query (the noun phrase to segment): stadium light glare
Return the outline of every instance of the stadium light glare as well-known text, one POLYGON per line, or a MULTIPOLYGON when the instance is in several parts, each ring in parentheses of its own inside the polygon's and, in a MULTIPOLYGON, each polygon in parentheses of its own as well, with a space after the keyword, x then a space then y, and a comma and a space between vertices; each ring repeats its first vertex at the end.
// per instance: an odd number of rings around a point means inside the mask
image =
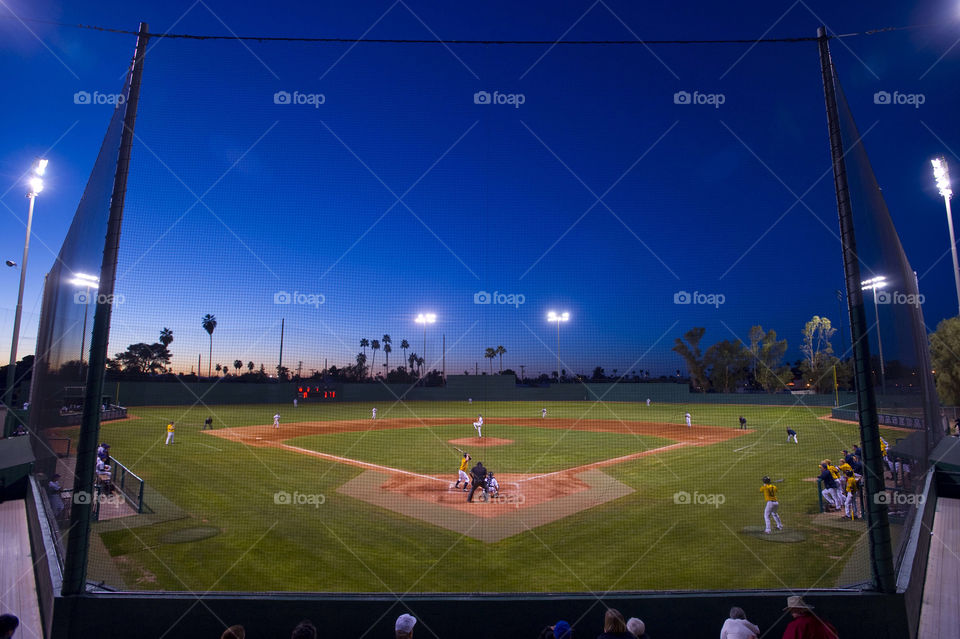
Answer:
POLYGON ((44 186, 42 178, 35 176, 30 178, 29 182, 30 190, 28 197, 34 197, 42 191, 44 186))
POLYGON ((426 325, 435 323, 437 318, 436 314, 432 313, 421 313, 415 318, 415 322, 423 325, 423 354, 422 356, 425 363, 427 361, 426 354, 426 325))
POLYGON ((43 176, 49 161, 47 159, 39 158, 35 161, 33 171, 36 176, 43 176))
POLYGON ((85 289, 86 293, 82 302, 84 305, 84 318, 80 350, 80 380, 83 381, 84 377, 84 373, 83 368, 84 362, 85 340, 87 332, 87 326, 90 296, 89 293, 90 289, 97 289, 99 286, 99 278, 95 276, 79 273, 75 273, 73 279, 69 280, 69 283, 85 289))
POLYGON ((950 201, 953 194, 950 181, 948 164, 944 157, 938 157, 931 160, 933 166, 934 174, 939 193, 943 197, 947 216, 949 237, 951 249, 955 284, 958 302, 958 309, 960 309, 960 262, 958 256, 950 201))
POLYGON ((548 322, 555 322, 557 326, 557 347, 556 351, 557 355, 557 378, 559 383, 562 369, 561 367, 560 348, 560 327, 561 323, 569 321, 570 317, 569 312, 556 313, 556 312, 552 310, 548 312, 547 319, 548 322))
POLYGON ((878 353, 880 361, 881 377, 881 391, 885 391, 885 366, 883 352, 881 331, 880 330, 880 321, 877 291, 887 286, 886 276, 877 276, 861 282, 862 290, 873 290, 876 322, 877 329, 878 353))

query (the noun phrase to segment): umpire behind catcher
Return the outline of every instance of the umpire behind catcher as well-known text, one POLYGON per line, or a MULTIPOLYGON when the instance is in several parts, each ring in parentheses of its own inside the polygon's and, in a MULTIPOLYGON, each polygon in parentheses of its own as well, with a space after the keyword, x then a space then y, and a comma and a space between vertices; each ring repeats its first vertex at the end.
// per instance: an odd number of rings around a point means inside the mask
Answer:
POLYGON ((471 489, 468 496, 467 501, 472 502, 475 491, 479 488, 482 492, 481 496, 484 502, 488 501, 486 482, 487 471, 482 462, 478 462, 471 470, 472 481, 471 482, 471 489))

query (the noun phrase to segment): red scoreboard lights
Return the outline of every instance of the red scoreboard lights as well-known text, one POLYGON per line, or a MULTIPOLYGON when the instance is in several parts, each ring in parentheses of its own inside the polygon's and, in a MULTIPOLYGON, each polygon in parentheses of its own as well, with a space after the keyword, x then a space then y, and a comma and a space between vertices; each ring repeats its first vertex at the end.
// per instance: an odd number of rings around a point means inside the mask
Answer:
POLYGON ((319 399, 321 400, 326 399, 331 400, 336 398, 336 391, 328 388, 324 388, 320 386, 316 386, 312 387, 308 386, 300 386, 298 389, 298 394, 299 398, 307 400, 311 399, 315 400, 319 399))

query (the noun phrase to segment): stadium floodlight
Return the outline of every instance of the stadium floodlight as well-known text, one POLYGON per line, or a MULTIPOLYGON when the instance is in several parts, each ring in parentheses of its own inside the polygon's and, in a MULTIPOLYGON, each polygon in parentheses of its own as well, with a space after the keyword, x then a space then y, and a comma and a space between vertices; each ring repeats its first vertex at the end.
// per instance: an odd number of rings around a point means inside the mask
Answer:
POLYGON ((873 290, 878 342, 878 353, 880 361, 881 377, 881 390, 885 392, 885 367, 882 344, 882 338, 880 328, 880 318, 878 308, 878 302, 877 291, 887 286, 886 276, 877 276, 861 282, 861 290, 873 290))
MULTIPOLYGON (((15 374, 23 298, 30 240, 32 229, 32 220, 36 196, 43 190, 43 181, 41 177, 45 172, 49 161, 38 157, 31 168, 32 177, 27 181, 30 187, 27 196, 29 202, 27 223, 17 302, 15 310, 11 349, 6 379, 6 388, 3 399, 3 404, 8 407, 12 407, 13 394, 16 381, 15 374)), ((12 261, 7 261, 10 266, 12 261)))
POLYGON ((958 308, 960 308, 960 262, 958 262, 958 256, 953 224, 951 206, 950 201, 953 194, 950 180, 949 169, 946 159, 943 157, 938 157, 931 160, 933 166, 935 178, 939 193, 943 197, 945 205, 948 224, 948 228, 953 264, 955 284, 958 300, 958 308))
POLYGON ((425 363, 427 361, 426 354, 426 325, 435 323, 437 318, 436 314, 432 313, 421 313, 415 318, 415 322, 423 325, 423 354, 422 356, 425 363))
POLYGON ((69 283, 75 286, 84 288, 85 290, 82 300, 74 298, 79 302, 84 304, 84 318, 80 351, 80 371, 81 381, 83 381, 83 371, 85 344, 90 296, 90 289, 98 290, 99 286, 99 277, 80 273, 75 273, 73 279, 69 280, 69 283))
POLYGON ((570 317, 569 312, 557 313, 552 310, 548 312, 547 319, 548 322, 555 322, 557 325, 557 367, 558 383, 561 375, 560 340, 560 324, 569 321, 570 317))

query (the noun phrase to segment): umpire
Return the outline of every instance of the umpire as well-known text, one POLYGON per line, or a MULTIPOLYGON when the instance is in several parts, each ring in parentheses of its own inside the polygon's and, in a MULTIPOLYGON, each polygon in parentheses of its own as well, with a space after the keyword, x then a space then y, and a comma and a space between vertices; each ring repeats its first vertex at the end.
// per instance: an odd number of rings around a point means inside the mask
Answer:
POLYGON ((478 462, 471 470, 472 481, 471 482, 471 489, 468 496, 467 501, 472 502, 475 491, 479 488, 482 492, 481 496, 484 502, 488 501, 486 485, 487 471, 482 462, 478 462))

